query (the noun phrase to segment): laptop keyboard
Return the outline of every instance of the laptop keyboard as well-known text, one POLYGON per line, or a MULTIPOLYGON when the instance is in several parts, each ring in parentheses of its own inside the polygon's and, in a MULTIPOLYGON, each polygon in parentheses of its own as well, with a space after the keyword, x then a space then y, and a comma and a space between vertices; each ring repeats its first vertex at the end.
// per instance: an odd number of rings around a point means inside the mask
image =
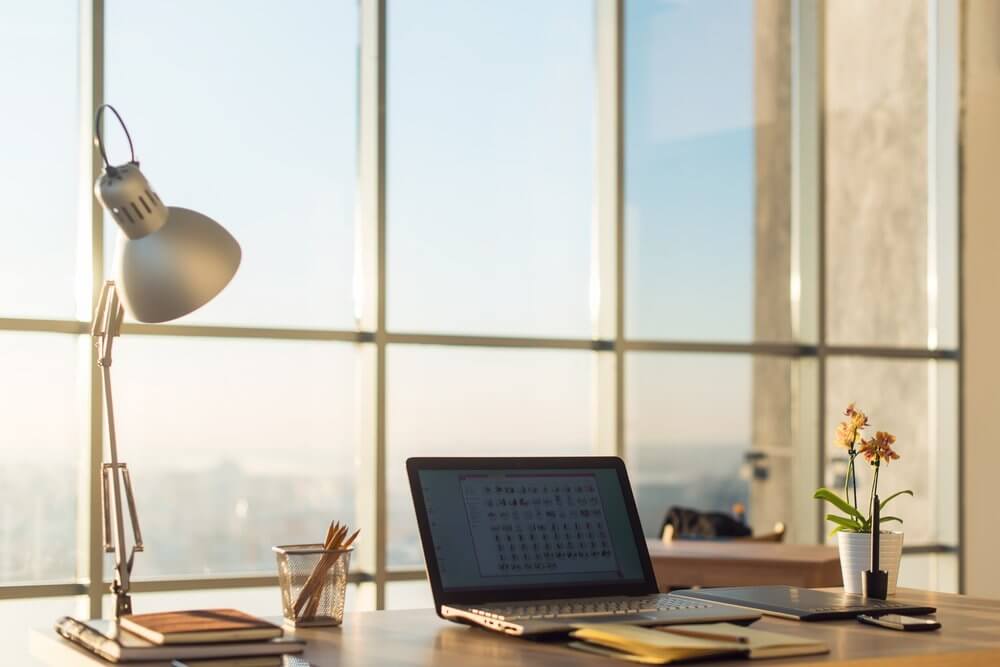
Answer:
POLYGON ((494 619, 506 621, 519 620, 552 619, 556 618, 619 615, 627 615, 648 612, 658 612, 707 608, 714 606, 709 603, 661 594, 642 597, 601 598, 527 602, 529 603, 488 605, 476 607, 470 607, 468 611, 494 619))

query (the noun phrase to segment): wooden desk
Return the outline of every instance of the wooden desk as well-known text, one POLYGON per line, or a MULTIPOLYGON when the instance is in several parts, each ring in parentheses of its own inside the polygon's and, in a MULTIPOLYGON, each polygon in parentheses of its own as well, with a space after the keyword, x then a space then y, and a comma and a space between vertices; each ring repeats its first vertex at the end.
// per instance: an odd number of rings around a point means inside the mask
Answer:
POLYGON ((832 587, 842 585, 838 548, 831 546, 753 542, 678 540, 666 544, 658 540, 646 540, 660 591, 697 586, 712 587, 780 584, 804 587, 832 587))
MULTIPOLYGON (((355 666, 462 667, 536 666, 541 667, 599 666, 620 667, 629 663, 593 656, 557 645, 512 638, 477 628, 467 628, 440 620, 431 610, 364 612, 347 614, 342 628, 301 630, 296 633, 310 643, 304 657, 315 667, 355 666)), ((764 617, 754 627, 826 640, 832 651, 829 655, 760 662, 781 667, 828 664, 842 660, 853 667, 988 667, 1000 666, 1000 600, 994 601, 901 589, 897 599, 936 606, 943 628, 936 632, 906 634, 862 625, 853 620, 809 623, 764 617)), ((108 665, 95 659, 59 659, 38 664, 69 665, 108 665)), ((704 662, 708 666, 732 667, 749 665, 745 660, 704 662)), ((67 644, 66 651, 79 651, 67 644)))

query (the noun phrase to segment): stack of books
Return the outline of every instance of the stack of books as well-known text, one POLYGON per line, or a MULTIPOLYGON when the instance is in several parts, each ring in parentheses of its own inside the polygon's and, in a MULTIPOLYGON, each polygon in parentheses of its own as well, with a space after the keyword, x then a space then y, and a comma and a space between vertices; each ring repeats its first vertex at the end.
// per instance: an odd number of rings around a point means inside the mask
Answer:
POLYGON ((569 645, 579 650, 641 664, 660 665, 682 661, 729 657, 743 657, 752 659, 801 656, 828 652, 829 648, 824 642, 796 636, 765 631, 724 623, 648 628, 622 624, 581 625, 571 636, 576 640, 569 645))
POLYGON ((33 638, 32 652, 52 665, 91 664, 94 655, 114 663, 127 663, 133 667, 182 664, 191 667, 277 667, 282 665, 282 655, 301 653, 306 645, 301 640, 285 637, 282 627, 234 609, 208 609, 123 616, 119 622, 107 620, 85 621, 64 617, 57 622, 54 631, 33 638))

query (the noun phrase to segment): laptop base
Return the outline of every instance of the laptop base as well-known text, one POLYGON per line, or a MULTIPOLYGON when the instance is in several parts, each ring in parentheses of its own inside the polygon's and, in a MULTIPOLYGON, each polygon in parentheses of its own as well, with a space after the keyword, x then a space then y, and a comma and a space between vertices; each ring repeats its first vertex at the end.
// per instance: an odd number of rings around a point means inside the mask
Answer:
MULTIPOLYGON (((615 613, 605 613, 600 606, 597 611, 585 612, 578 614, 529 613, 506 615, 492 612, 505 608, 492 606, 481 607, 451 606, 446 605, 441 608, 441 616, 447 620, 475 625, 514 636, 538 636, 568 633, 584 624, 615 623, 642 626, 651 626, 727 622, 742 625, 749 625, 761 617, 760 613, 708 603, 692 601, 665 594, 630 599, 643 601, 656 600, 655 608, 638 611, 619 611, 615 613)), ((584 607, 593 603, 616 606, 629 601, 629 596, 589 600, 543 600, 518 603, 517 610, 548 610, 566 603, 584 607)))

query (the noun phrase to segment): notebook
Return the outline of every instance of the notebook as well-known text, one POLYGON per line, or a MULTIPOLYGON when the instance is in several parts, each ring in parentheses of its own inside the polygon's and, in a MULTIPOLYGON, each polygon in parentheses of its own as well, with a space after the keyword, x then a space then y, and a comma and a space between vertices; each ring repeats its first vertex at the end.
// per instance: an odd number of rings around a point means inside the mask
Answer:
POLYGON ((235 609, 207 609, 130 615, 122 617, 120 621, 121 628, 156 644, 189 644, 260 640, 280 637, 284 633, 280 627, 271 623, 235 609))
POLYGON ((795 636, 759 630, 727 623, 716 623, 693 626, 669 626, 657 628, 648 628, 619 624, 582 625, 570 635, 575 639, 582 640, 570 644, 572 648, 642 664, 668 664, 683 660, 728 656, 743 656, 756 659, 811 655, 829 652, 829 648, 824 642, 795 636))
POLYGON ((70 649, 66 640, 108 661, 117 662, 157 661, 174 659, 189 660, 201 660, 255 656, 269 656, 300 653, 305 649, 305 641, 286 637, 268 640, 234 643, 157 645, 129 632, 121 632, 113 620, 96 620, 82 621, 69 617, 62 617, 55 626, 55 633, 41 635, 42 650, 54 649, 47 644, 57 644, 70 649))

